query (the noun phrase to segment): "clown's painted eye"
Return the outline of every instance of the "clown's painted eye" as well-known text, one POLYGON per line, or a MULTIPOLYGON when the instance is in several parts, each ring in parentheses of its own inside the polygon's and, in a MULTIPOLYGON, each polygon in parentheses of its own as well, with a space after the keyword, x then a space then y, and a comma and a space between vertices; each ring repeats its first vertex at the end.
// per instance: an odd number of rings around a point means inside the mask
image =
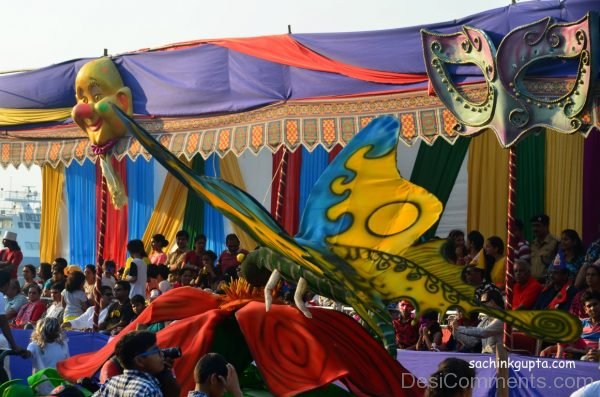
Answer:
POLYGON ((98 94, 95 94, 93 98, 95 102, 97 102, 102 99, 102 96, 98 94))
POLYGON ((88 102, 88 98, 84 96, 81 100, 83 103, 87 104, 88 102))

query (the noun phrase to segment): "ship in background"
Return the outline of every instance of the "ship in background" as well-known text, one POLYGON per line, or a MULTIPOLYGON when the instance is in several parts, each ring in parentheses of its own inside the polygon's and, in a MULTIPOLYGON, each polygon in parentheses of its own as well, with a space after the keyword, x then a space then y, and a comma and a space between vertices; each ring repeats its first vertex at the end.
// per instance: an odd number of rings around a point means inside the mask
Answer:
POLYGON ((6 230, 11 231, 17 234, 17 241, 23 253, 23 260, 20 267, 25 264, 33 264, 38 268, 40 261, 40 233, 41 211, 41 198, 39 193, 33 189, 33 186, 23 186, 21 190, 6 190, 0 187, 0 237, 6 230))

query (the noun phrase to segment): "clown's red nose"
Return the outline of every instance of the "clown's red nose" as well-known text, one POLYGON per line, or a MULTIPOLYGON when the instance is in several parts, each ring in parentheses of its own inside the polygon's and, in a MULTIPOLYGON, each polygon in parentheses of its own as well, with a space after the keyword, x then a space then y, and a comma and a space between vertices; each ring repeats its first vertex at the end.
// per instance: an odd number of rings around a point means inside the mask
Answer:
POLYGON ((92 108, 89 104, 85 103, 81 103, 77 105, 76 104, 74 111, 75 116, 78 118, 92 118, 93 112, 92 108))

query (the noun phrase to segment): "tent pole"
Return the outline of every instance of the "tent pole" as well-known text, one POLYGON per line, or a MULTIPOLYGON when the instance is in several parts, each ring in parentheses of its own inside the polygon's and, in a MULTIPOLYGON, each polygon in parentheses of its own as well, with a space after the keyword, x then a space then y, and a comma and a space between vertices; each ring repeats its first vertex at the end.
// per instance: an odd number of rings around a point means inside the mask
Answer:
POLYGON ((107 209, 107 188, 106 179, 102 175, 101 182, 101 192, 100 225, 97 249, 98 257, 96 267, 96 280, 94 292, 94 303, 93 326, 94 331, 98 331, 98 321, 100 310, 102 279, 102 267, 104 260, 103 255, 105 240, 107 209))
MULTIPOLYGON (((516 240, 514 234, 514 230, 516 218, 516 179, 517 163, 516 144, 509 147, 509 159, 508 198, 507 250, 505 276, 506 310, 512 310, 514 278, 513 266, 515 257, 516 245, 516 240)), ((510 351, 513 347, 512 328, 510 324, 505 323, 504 328, 504 334, 503 343, 506 348, 510 351)))

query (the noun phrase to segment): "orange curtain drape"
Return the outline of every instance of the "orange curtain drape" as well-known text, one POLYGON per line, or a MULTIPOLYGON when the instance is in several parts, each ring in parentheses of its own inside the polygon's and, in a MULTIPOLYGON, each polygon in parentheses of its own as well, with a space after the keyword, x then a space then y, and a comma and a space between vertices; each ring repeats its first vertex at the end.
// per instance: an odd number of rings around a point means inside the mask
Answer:
POLYGON ((63 256, 60 251, 62 244, 60 232, 60 219, 61 207, 63 204, 63 194, 65 177, 64 174, 64 168, 61 164, 55 168, 47 164, 42 167, 42 203, 40 233, 40 261, 52 263, 53 259, 59 256, 63 256))
POLYGON ((490 131, 486 131, 472 140, 468 155, 468 196, 467 227, 469 231, 478 230, 487 238, 494 235, 498 236, 505 240, 506 235, 508 189, 508 150, 501 148, 494 133, 490 131))
MULTIPOLYGON (((221 178, 226 181, 234 185, 240 189, 246 192, 246 186, 238 163, 238 159, 234 154, 230 153, 220 160, 220 164, 221 178)), ((249 236, 236 224, 232 223, 234 233, 239 237, 242 247, 248 250, 252 250, 258 244, 249 236)))
POLYGON ((556 236, 560 236, 561 231, 565 229, 575 229, 581 237, 582 230, 583 164, 584 137, 579 134, 566 135, 547 130, 545 148, 546 152, 545 163, 546 172, 545 177, 545 201, 546 213, 550 218, 550 232, 556 236))

